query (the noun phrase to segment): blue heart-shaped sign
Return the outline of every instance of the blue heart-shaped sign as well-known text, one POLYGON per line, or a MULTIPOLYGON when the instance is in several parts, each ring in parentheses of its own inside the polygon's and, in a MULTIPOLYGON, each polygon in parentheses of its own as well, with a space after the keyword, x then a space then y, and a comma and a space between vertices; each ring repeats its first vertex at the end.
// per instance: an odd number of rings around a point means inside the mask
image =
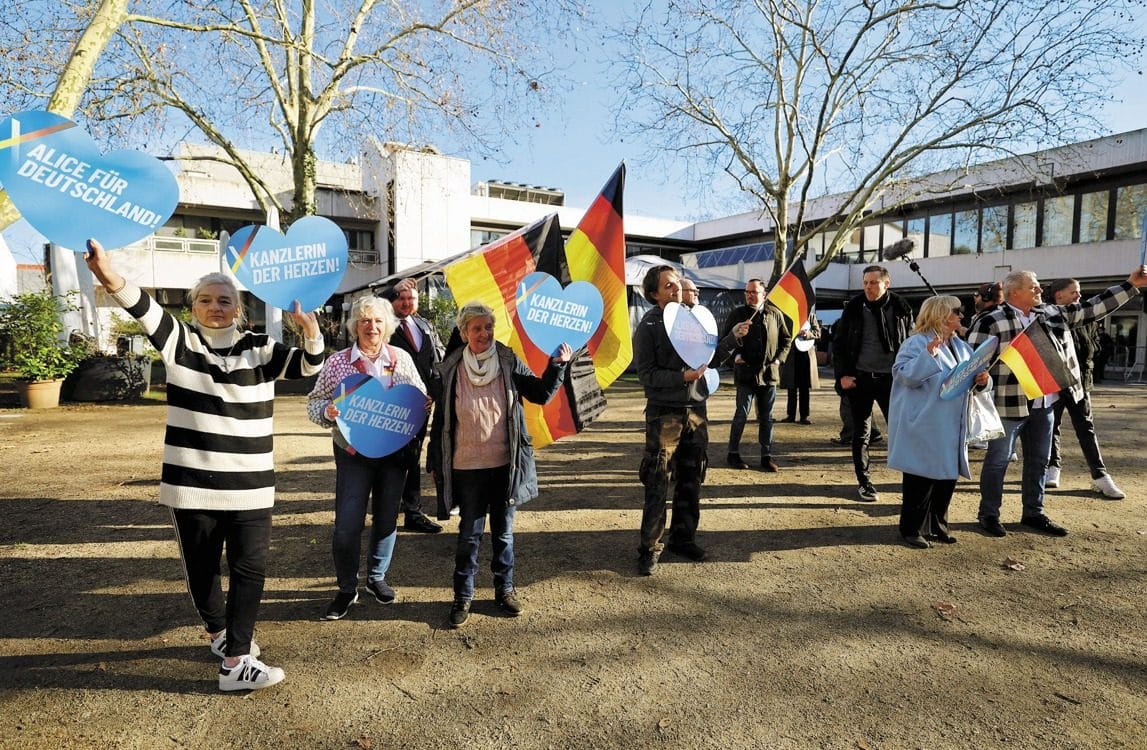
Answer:
POLYGON ((974 350, 969 359, 959 363, 949 374, 941 384, 939 394, 940 400, 949 400, 967 393, 977 375, 989 366, 995 357, 999 339, 995 336, 989 336, 974 350))
POLYGON ((563 289, 555 278, 546 273, 534 272, 525 277, 518 286, 516 298, 517 314, 529 339, 542 351, 550 355, 555 354, 564 342, 576 351, 586 344, 597 330, 602 320, 603 304, 601 294, 593 284, 584 281, 574 282, 563 289))
POLYGON ((405 383, 389 386, 378 379, 362 373, 355 373, 342 380, 338 389, 339 395, 332 401, 340 413, 336 421, 341 434, 357 452, 370 458, 379 458, 394 453, 408 444, 418 434, 426 420, 426 397, 418 388, 405 383))
POLYGON ((689 308, 674 302, 668 302, 663 311, 663 321, 671 342, 676 352, 689 367, 695 369, 710 362, 717 348, 718 342, 716 321, 708 309, 700 305, 689 308))
POLYGON ((226 259, 235 277, 257 297, 267 303, 282 309, 291 310, 296 299, 304 311, 316 310, 324 305, 337 288, 345 272, 347 263, 347 240, 341 229, 333 222, 320 216, 309 216, 296 221, 289 229, 286 236, 265 226, 251 225, 241 228, 230 238, 226 250, 226 259))
POLYGON ((123 150, 103 155, 89 135, 68 119, 42 110, 16 113, 0 123, 0 180, 16 207, 31 226, 54 243, 81 252, 90 236, 99 240, 107 249, 121 248, 150 236, 167 221, 178 205, 179 189, 174 175, 162 162, 142 152, 123 150))

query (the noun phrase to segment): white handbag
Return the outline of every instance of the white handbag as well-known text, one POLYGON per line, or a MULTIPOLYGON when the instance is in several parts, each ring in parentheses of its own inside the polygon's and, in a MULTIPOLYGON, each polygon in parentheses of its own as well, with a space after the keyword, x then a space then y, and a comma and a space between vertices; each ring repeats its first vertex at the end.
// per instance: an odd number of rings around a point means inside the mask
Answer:
POLYGON ((968 401, 968 409, 966 443, 983 442, 999 438, 1005 435, 1001 419, 995 406, 991 390, 985 390, 978 392, 971 392, 968 401))

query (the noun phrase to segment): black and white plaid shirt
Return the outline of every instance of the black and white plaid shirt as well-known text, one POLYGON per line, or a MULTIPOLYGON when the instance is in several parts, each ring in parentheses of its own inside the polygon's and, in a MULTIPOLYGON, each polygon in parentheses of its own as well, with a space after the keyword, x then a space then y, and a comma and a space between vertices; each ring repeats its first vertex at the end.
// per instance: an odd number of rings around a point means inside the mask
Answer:
MULTIPOLYGON (((1074 378, 1070 390, 1075 401, 1082 399, 1081 375, 1070 328, 1075 325, 1103 317, 1113 312, 1139 294, 1139 290, 1127 282, 1122 282, 1087 300, 1069 305, 1040 304, 1032 308, 1030 314, 1047 329, 1074 378)), ((975 347, 992 335, 999 337, 999 346, 1001 350, 1024 329, 1018 310, 1006 302, 974 317, 968 332, 968 343, 975 347)), ((1000 416, 1006 419, 1022 419, 1028 416, 1030 403, 1018 381, 1006 364, 998 360, 989 371, 995 384, 994 401, 1000 416)))

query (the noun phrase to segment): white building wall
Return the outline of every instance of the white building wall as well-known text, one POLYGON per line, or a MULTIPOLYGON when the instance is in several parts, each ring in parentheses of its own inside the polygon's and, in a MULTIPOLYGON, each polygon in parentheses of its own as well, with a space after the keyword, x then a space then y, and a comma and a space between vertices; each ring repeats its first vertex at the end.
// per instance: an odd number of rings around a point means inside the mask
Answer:
POLYGON ((365 145, 362 169, 363 189, 379 197, 381 217, 376 243, 382 259, 380 273, 357 284, 358 286, 386 275, 430 261, 441 259, 468 249, 470 245, 470 164, 468 160, 445 156, 429 150, 416 150, 394 144, 382 144, 372 139, 365 145), (393 253, 387 244, 391 236, 394 241, 394 268, 389 268, 386 259, 393 253), (394 221, 389 233, 387 224, 389 216, 394 221))

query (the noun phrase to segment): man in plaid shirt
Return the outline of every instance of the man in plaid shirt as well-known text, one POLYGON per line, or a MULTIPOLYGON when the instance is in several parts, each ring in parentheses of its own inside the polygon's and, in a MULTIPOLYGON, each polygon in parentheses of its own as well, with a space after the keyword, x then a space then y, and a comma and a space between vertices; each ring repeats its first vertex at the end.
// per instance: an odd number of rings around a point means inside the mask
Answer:
MULTIPOLYGON (((1066 536, 1067 530, 1049 519, 1044 512, 1044 492, 1045 472, 1050 453, 1056 394, 1050 394, 1029 402, 1016 378, 1007 365, 997 360, 990 370, 995 385, 994 400, 1003 424, 1005 436, 989 442, 980 478, 979 524, 989 534, 1002 538, 1007 532, 999 519, 1005 475, 1017 436, 1023 445, 1022 506, 1021 524, 1055 536, 1066 536)), ((1128 302, 1147 284, 1147 265, 1137 269, 1123 282, 1084 302, 1067 305, 1042 304, 1042 290, 1034 271, 1014 271, 1003 280, 1005 302, 976 317, 969 328, 968 342, 975 347, 991 336, 998 336, 1001 350, 1031 323, 1039 323, 1047 329, 1073 377, 1072 394, 1080 397, 1080 367, 1073 347, 1062 347, 1071 326, 1106 316, 1128 302)))

